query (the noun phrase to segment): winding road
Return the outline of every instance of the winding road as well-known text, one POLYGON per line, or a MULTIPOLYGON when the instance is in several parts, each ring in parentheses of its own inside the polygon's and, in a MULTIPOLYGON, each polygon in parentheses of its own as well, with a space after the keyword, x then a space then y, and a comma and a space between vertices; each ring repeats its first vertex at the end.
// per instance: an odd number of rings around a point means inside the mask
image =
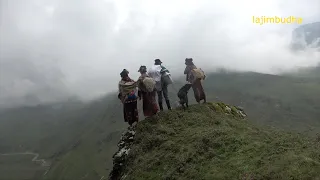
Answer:
MULTIPOLYGON (((21 153, 6 153, 0 154, 0 156, 8 156, 23 155, 32 155, 34 156, 31 161, 33 162, 40 163, 40 165, 44 167, 49 167, 50 169, 50 162, 49 164, 46 160, 45 162, 45 159, 38 159, 39 155, 38 153, 28 152, 25 152, 21 153)), ((44 174, 45 175, 48 171, 47 169, 44 174)))

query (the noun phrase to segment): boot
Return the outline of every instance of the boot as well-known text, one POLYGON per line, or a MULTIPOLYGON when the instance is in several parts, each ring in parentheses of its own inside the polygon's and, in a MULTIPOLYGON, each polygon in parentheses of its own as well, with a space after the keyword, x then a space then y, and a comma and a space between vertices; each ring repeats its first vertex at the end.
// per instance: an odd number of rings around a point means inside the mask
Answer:
POLYGON ((163 107, 162 102, 160 103, 159 101, 159 105, 160 111, 163 111, 163 107))
POLYGON ((166 104, 168 109, 171 110, 171 108, 170 101, 168 100, 166 100, 166 104))

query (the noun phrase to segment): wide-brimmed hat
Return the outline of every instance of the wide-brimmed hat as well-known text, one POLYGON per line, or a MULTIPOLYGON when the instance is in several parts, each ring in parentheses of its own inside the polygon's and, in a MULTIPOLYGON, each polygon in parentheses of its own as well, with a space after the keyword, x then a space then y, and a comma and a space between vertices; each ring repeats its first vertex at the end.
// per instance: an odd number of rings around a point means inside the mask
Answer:
POLYGON ((187 58, 186 57, 185 62, 192 62, 194 60, 191 58, 187 58))
POLYGON ((147 70, 146 66, 142 65, 142 67, 141 65, 138 71, 139 72, 146 72, 147 70))
POLYGON ((129 73, 129 71, 125 69, 124 68, 120 74, 120 76, 128 75, 129 73))
POLYGON ((154 59, 155 63, 161 63, 163 62, 159 59, 155 59, 155 61, 154 59))

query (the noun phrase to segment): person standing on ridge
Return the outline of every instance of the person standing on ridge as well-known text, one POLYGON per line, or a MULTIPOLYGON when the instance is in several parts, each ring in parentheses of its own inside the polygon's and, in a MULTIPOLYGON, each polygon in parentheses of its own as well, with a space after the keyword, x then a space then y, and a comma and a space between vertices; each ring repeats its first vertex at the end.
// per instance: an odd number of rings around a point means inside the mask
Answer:
POLYGON ((158 98, 158 103, 161 111, 163 111, 163 107, 162 103, 163 97, 164 96, 166 103, 168 109, 171 110, 170 99, 169 101, 168 92, 168 85, 171 83, 168 81, 163 81, 163 78, 167 76, 170 77, 170 73, 169 72, 165 67, 161 65, 162 63, 160 59, 155 59, 155 62, 153 66, 149 69, 148 74, 148 75, 154 79, 156 83, 155 86, 157 92, 158 98))
POLYGON ((123 104, 123 109, 124 121, 127 122, 131 127, 135 122, 138 123, 139 119, 139 118, 137 106, 137 98, 138 100, 137 93, 137 83, 128 76, 129 73, 126 69, 122 69, 124 70, 120 73, 121 79, 118 85, 119 91, 118 97, 121 101, 123 104))
POLYGON ((194 65, 193 60, 192 58, 186 58, 185 61, 186 68, 185 69, 184 74, 186 74, 186 81, 188 81, 191 85, 192 83, 192 88, 194 92, 194 96, 197 102, 200 103, 201 100, 204 100, 204 103, 206 103, 206 97, 202 84, 201 80, 204 80, 205 78, 204 72, 200 69, 199 69, 194 65))
POLYGON ((149 117, 155 115, 158 111, 158 107, 156 101, 156 97, 155 83, 154 79, 153 79, 147 75, 147 70, 146 66, 141 66, 138 71, 139 73, 140 71, 141 75, 138 80, 137 82, 138 86, 138 94, 140 101, 142 97, 143 103, 143 112, 145 117, 149 117))

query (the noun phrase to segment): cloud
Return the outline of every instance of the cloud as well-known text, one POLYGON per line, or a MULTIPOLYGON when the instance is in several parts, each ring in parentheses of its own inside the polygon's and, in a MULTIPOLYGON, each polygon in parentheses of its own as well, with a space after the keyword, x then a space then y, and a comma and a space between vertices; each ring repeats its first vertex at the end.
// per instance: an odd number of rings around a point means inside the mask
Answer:
POLYGON ((279 16, 283 17, 292 16, 302 17, 305 23, 319 21, 320 13, 320 2, 316 0, 303 1, 299 0, 270 1, 254 0, 235 1, 231 0, 218 1, 202 0, 155 0, 151 1, 143 0, 97 0, 93 1, 83 0, 28 0, 0 0, 0 100, 1 104, 30 104, 30 96, 37 102, 46 102, 64 99, 72 95, 78 96, 84 99, 89 99, 116 89, 120 71, 124 68, 128 68, 133 79, 138 77, 138 69, 140 65, 150 66, 155 58, 160 58, 168 68, 172 71, 174 76, 180 76, 184 66, 184 58, 193 57, 196 64, 208 71, 221 66, 238 70, 251 70, 272 73, 274 69, 288 69, 298 66, 306 66, 318 64, 320 53, 310 50, 304 52, 294 53, 289 50, 288 46, 291 40, 291 32, 298 24, 272 24, 258 25, 252 23, 252 16, 279 16))

